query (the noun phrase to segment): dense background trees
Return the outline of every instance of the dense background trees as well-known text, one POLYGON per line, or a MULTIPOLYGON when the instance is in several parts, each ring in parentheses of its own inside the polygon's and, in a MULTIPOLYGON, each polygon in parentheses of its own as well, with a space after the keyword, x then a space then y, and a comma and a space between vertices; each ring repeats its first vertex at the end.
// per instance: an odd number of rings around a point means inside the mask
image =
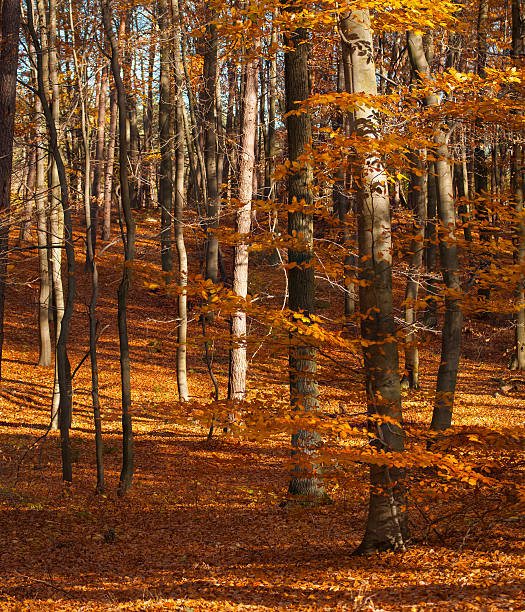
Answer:
MULTIPOLYGON (((329 501, 324 484, 363 464, 370 464, 369 516, 360 552, 405 548, 409 541, 407 499, 427 480, 443 495, 449 480, 478 487, 500 487, 455 448, 461 436, 476 435, 481 444, 494 439, 491 428, 473 433, 452 429, 463 331, 497 314, 507 331, 509 368, 525 369, 525 247, 523 139, 523 11, 518 2, 369 3, 369 8, 308 2, 200 4, 176 1, 26 2, 18 41, 18 4, 3 0, 0 79, 0 210, 4 213, 0 243, 0 319, 5 281, 9 282, 7 237, 11 226, 11 258, 20 263, 28 253, 37 252, 39 289, 34 288, 40 343, 39 367, 50 366, 54 346, 55 368, 49 428, 61 428, 63 481, 72 482, 71 426, 74 378, 85 359, 71 372, 69 345, 82 345, 89 357, 99 493, 104 490, 103 404, 99 388, 98 343, 111 320, 106 307, 101 316, 103 257, 113 253, 123 272, 116 292, 120 366, 123 453, 119 492, 123 496, 132 484, 134 468, 133 405, 134 329, 127 325, 135 287, 158 300, 159 324, 176 337, 177 420, 199 420, 213 435, 214 423, 250 439, 292 434, 293 468, 286 503, 313 506, 329 501), (430 423, 408 431, 411 439, 406 451, 401 388, 409 401, 423 392, 435 409, 430 423), (69 331, 83 304, 74 288, 82 253, 89 276, 89 339, 69 331), (203 358, 210 380, 211 402, 197 393, 186 361, 203 358), (270 365, 270 383, 281 385, 278 394, 264 398, 264 385, 250 371, 258 364, 270 365), (355 427, 350 397, 365 391, 368 421, 355 427), (432 365, 420 367, 419 348, 431 344, 432 365), (321 380, 331 390, 341 388, 344 394, 336 403, 318 386, 321 380), (157 246, 146 254, 135 245, 148 238, 157 246), (18 72, 16 128, 13 132, 16 65, 18 72)), ((518 373, 510 388, 523 382, 518 373)))

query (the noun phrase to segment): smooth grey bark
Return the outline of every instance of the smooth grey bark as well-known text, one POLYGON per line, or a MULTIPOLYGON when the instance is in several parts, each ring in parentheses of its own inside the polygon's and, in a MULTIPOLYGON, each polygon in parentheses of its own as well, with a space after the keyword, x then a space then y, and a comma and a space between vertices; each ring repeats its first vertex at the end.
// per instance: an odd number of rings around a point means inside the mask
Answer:
MULTIPOLYGON (((461 334, 463 317, 460 300, 461 290, 458 268, 457 240, 455 234, 456 225, 452 175, 449 163, 450 157, 448 143, 449 134, 447 126, 437 126, 434 135, 436 179, 438 198, 438 214, 441 228, 438 233, 441 268, 446 289, 445 296, 445 317, 442 334, 441 361, 438 372, 435 401, 431 425, 431 429, 437 432, 445 430, 451 427, 455 391, 461 348, 461 334)), ((422 37, 410 31, 407 38, 409 54, 413 69, 421 80, 431 73, 424 51, 422 37)), ((439 101, 435 95, 431 93, 425 97, 425 106, 434 107, 439 106, 439 101)))
POLYGON ((111 214, 113 191, 113 176, 115 152, 116 137, 118 114, 117 93, 115 88, 112 88, 110 94, 110 118, 108 142, 107 157, 105 169, 104 186, 104 211, 102 232, 101 239, 107 242, 110 239, 111 231, 111 214))
POLYGON ((68 280, 66 298, 56 350, 56 361, 58 374, 59 396, 58 417, 61 441, 62 471, 62 476, 65 483, 70 484, 72 480, 72 470, 69 432, 72 412, 72 385, 71 370, 67 350, 67 344, 71 319, 73 314, 76 282, 72 224, 69 201, 69 193, 66 172, 58 142, 58 135, 53 111, 48 102, 44 81, 43 60, 44 55, 34 26, 33 11, 31 0, 26 0, 28 29, 34 46, 37 62, 37 78, 38 86, 37 91, 46 121, 48 132, 50 149, 55 163, 59 180, 61 201, 65 236, 65 247, 67 263, 67 276, 68 280))
MULTIPOLYGON (((378 449, 387 452, 401 453, 404 449, 398 351, 393 314, 390 204, 387 187, 387 179, 383 161, 372 153, 363 159, 360 175, 355 177, 357 184, 357 205, 360 276, 359 297, 367 398, 368 426, 374 437, 373 445, 378 449), (386 415, 396 420, 397 424, 377 423, 378 415, 386 415)), ((370 469, 370 499, 365 534, 355 554, 368 554, 380 550, 405 548, 408 530, 403 470, 394 466, 371 464, 370 469)), ((377 96, 377 88, 369 10, 359 10, 341 16, 340 27, 343 42, 350 56, 352 92, 377 96)), ((354 112, 352 129, 362 138, 378 138, 378 119, 372 108, 363 103, 354 112)))
MULTIPOLYGON (((49 314, 54 320, 55 345, 57 345, 61 334, 61 326, 65 308, 62 278, 62 248, 64 240, 63 202, 61 192, 60 179, 56 157, 49 142, 48 153, 49 158, 47 175, 49 199, 49 268, 51 279, 52 294, 50 302, 49 314)), ((47 12, 44 0, 37 0, 37 11, 39 22, 38 26, 40 35, 39 48, 40 61, 38 78, 42 77, 43 89, 47 104, 57 135, 57 145, 62 160, 58 137, 59 115, 59 97, 58 78, 56 62, 56 1, 49 1, 47 12)), ((58 354, 58 349, 55 356, 55 375, 51 407, 51 429, 56 431, 59 427, 59 415, 60 393, 58 354)), ((46 116, 46 122, 48 126, 48 140, 50 140, 49 122, 46 116)), ((42 106, 45 114, 46 105, 42 102, 42 106)))
POLYGON ((16 83, 18 63, 19 32, 20 26, 20 0, 3 0, 1 4, 0 39, 0 216, 0 362, 0 380, 1 378, 2 355, 4 339, 4 313, 9 233, 9 214, 11 198, 11 182, 13 151, 14 121, 16 105, 16 83))
POLYGON ((181 52, 181 30, 179 21, 180 15, 178 0, 171 0, 174 40, 172 53, 175 79, 175 150, 174 237, 178 260, 178 275, 179 293, 177 302, 179 322, 177 332, 177 382, 180 402, 189 401, 189 394, 187 378, 187 328, 188 324, 187 311, 187 298, 188 266, 187 256, 184 238, 183 212, 185 199, 184 183, 185 173, 185 136, 183 90, 183 70, 181 52))
MULTIPOLYGON (((344 262, 343 263, 345 293, 344 298, 344 321, 343 326, 348 328, 351 324, 352 316, 354 314, 356 306, 356 295, 353 283, 351 281, 352 276, 355 276, 355 271, 357 264, 355 256, 351 253, 352 243, 356 241, 350 229, 350 223, 349 214, 353 213, 354 203, 353 199, 341 194, 338 200, 338 213, 340 222, 342 226, 343 244, 345 248, 344 262)), ((352 68, 352 60, 349 45, 343 43, 341 47, 342 55, 342 61, 338 72, 342 71, 342 75, 338 74, 338 79, 342 78, 345 92, 352 93, 353 89, 352 68)), ((341 190, 345 191, 346 169, 342 167, 340 171, 339 180, 339 186, 341 190)), ((345 122, 343 118, 343 126, 345 126, 345 122)))
POLYGON ((96 240, 98 224, 99 210, 104 198, 104 186, 103 182, 105 131, 106 109, 108 81, 107 65, 105 65, 101 69, 99 94, 97 114, 96 144, 92 187, 91 194, 92 201, 90 214, 92 227, 91 237, 93 253, 96 249, 96 240))
POLYGON ((31 238, 31 230, 34 205, 36 166, 37 145, 35 141, 35 132, 32 130, 27 146, 26 158, 27 170, 26 180, 24 188, 24 213, 20 224, 19 233, 19 241, 29 242, 31 238))
MULTIPOLYGON (((50 325, 50 315, 52 284, 50 275, 48 221, 47 209, 46 205, 47 197, 45 189, 45 164, 46 154, 41 145, 46 140, 44 128, 42 124, 42 107, 39 96, 35 94, 34 103, 35 145, 35 181, 34 192, 39 269, 39 366, 48 367, 52 365, 52 347, 50 325)), ((37 61, 34 47, 30 39, 28 46, 33 66, 32 71, 32 85, 34 89, 38 90, 37 61)))
MULTIPOLYGON (((246 62, 245 69, 244 97, 242 101, 242 120, 240 134, 239 168, 238 187, 239 206, 236 212, 236 232, 239 242, 235 245, 233 276, 233 292, 241 298, 246 299, 248 288, 248 276, 249 254, 248 243, 251 224, 251 205, 253 193, 253 178, 255 159, 255 147, 257 120, 257 78, 259 45, 256 40, 253 48, 244 52, 257 55, 246 62)), ((246 312, 240 309, 233 312, 231 326, 232 333, 230 397, 233 401, 245 399, 246 389, 247 361, 246 350, 246 312)))
POLYGON ((103 27, 111 49, 111 67, 117 93, 119 124, 119 172, 122 209, 126 231, 122 233, 122 237, 124 249, 124 262, 122 276, 117 292, 118 302, 118 319, 121 377, 122 417, 123 447, 122 467, 119 482, 118 495, 123 496, 131 486, 134 468, 134 447, 131 410, 131 382, 129 344, 127 324, 127 302, 132 276, 132 268, 135 252, 135 240, 136 232, 131 205, 130 184, 128 172, 128 159, 129 141, 127 97, 124 83, 122 79, 119 52, 119 45, 112 26, 111 17, 111 10, 109 0, 101 0, 101 5, 103 20, 103 27))
MULTIPOLYGON (((288 234, 296 243, 288 249, 288 264, 295 266, 289 269, 289 308, 292 314, 292 320, 299 315, 307 317, 315 313, 315 281, 313 263, 313 216, 311 208, 313 204, 313 167, 306 161, 301 168, 289 174, 287 183, 288 205, 291 209, 288 213, 288 234)), ((304 411, 318 411, 317 350, 297 330, 290 333, 289 367, 290 371, 290 398, 292 409, 304 411)), ((286 112, 296 111, 310 95, 310 83, 308 63, 309 49, 307 30, 299 27, 285 35, 285 90, 286 112)), ((316 451, 321 443, 320 435, 314 431, 300 430, 292 434, 292 454, 300 452, 304 459, 303 465, 296 465, 288 489, 289 494, 304 497, 309 500, 318 501, 325 496, 324 488, 316 474, 316 451)), ((308 111, 298 114, 287 114, 286 121, 288 156, 291 163, 296 162, 305 152, 312 139, 311 117, 308 111)), ((287 4, 284 10, 291 11, 296 10, 287 4)))

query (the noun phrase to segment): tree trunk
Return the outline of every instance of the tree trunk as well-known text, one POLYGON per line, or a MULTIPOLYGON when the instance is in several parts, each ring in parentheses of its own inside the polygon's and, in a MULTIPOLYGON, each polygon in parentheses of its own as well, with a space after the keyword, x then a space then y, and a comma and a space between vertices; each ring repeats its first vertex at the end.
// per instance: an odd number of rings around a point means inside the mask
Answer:
MULTIPOLYGON (((257 76, 259 43, 255 42, 253 53, 257 56, 247 61, 245 68, 245 75, 244 98, 242 102, 242 121, 240 138, 239 165, 239 206, 236 213, 236 232, 239 241, 235 248, 233 276, 233 292, 245 300, 247 295, 248 287, 248 263, 249 259, 248 244, 251 221, 251 204, 253 192, 253 177, 255 158, 255 146, 257 119, 257 76)), ((246 347, 246 313, 240 308, 232 316, 231 330, 232 334, 230 397, 233 401, 245 399, 247 366, 246 347)), ((245 54, 253 50, 245 50, 245 54)))
POLYGON ((36 52, 37 66, 38 94, 47 124, 49 139, 49 144, 58 175, 65 234, 65 246, 67 262, 67 276, 68 280, 66 299, 59 335, 56 347, 56 361, 58 374, 59 400, 58 412, 61 442, 62 470, 63 479, 66 484, 70 484, 72 480, 72 470, 69 432, 72 410, 72 384, 70 364, 67 352, 67 343, 71 319, 73 314, 76 282, 72 224, 69 203, 69 194, 65 168, 58 142, 57 130, 53 111, 48 102, 44 80, 43 61, 44 54, 34 27, 33 12, 31 0, 27 0, 26 5, 29 32, 36 52))
POLYGON ((35 189, 36 166, 37 144, 35 140, 35 133, 32 129, 30 138, 27 144, 27 164, 28 168, 27 173, 26 182, 24 190, 24 214, 20 225, 19 236, 19 240, 27 242, 31 241, 31 229, 33 212, 35 189))
MULTIPOLYGON (((457 376, 461 346, 462 311, 459 299, 461 292, 458 270, 458 258, 455 231, 455 209, 452 176, 449 164, 450 157, 448 143, 448 135, 445 131, 447 126, 439 126, 435 131, 434 137, 436 160, 435 164, 438 196, 438 214, 441 228, 438 234, 442 275, 446 287, 445 302, 445 318, 442 336, 441 361, 438 372, 435 402, 431 426, 432 431, 440 431, 448 429, 451 425, 457 376)), ((408 49, 413 68, 420 79, 431 73, 425 55, 421 36, 408 32, 408 49)), ((438 106, 439 102, 435 94, 426 94, 425 105, 429 107, 438 106)))
MULTIPOLYGON (((516 262, 520 271, 518 286, 518 308, 516 324, 516 369, 525 370, 525 230, 524 207, 525 185, 524 165, 525 159, 523 146, 516 142, 513 148, 513 163, 511 177, 511 186, 515 204, 515 211, 518 218, 517 231, 517 245, 516 262)), ((512 57, 516 61, 523 56, 523 20, 520 13, 520 5, 519 0, 512 0, 512 57)))
POLYGON ((11 182, 13 151, 14 121, 16 102, 16 85, 18 62, 19 32, 20 26, 20 5, 19 0, 3 0, 1 5, 0 38, 0 202, 0 267, 0 380, 1 378, 2 355, 4 338, 4 313, 6 274, 7 270, 9 227, 9 213, 11 197, 11 182))
MULTIPOLYGON (((376 436, 373 445, 381 451, 399 453, 404 450, 399 373, 398 346, 396 341, 393 312, 390 204, 383 161, 373 154, 364 158, 361 174, 358 179, 357 203, 360 274, 359 298, 362 317, 361 329, 366 377, 367 407, 370 431, 376 436), (397 424, 378 424, 377 415, 385 415, 396 420, 397 424)), ((368 516, 364 537, 356 553, 368 554, 378 550, 404 549, 408 527, 403 483, 404 471, 393 466, 371 464, 370 469, 370 481, 371 485, 368 516)), ((369 11, 360 9, 341 18, 341 32, 351 58, 352 92, 377 96, 377 89, 369 11)), ((377 138, 379 121, 373 110, 363 104, 355 111, 353 128, 360 137, 377 138)))
POLYGON ((172 149, 170 129, 171 116, 170 91, 170 51, 171 39, 169 29, 169 21, 168 6, 166 0, 158 0, 157 6, 160 37, 160 73, 159 96, 159 138, 161 159, 160 164, 159 193, 159 202, 161 209, 161 228, 160 237, 162 270, 168 272, 172 270, 172 220, 173 216, 172 149))
MULTIPOLYGON (((289 305, 292 315, 308 317, 315 312, 315 286, 313 262, 313 215, 311 209, 313 202, 312 184, 313 180, 313 167, 306 162, 302 167, 288 176, 288 207, 296 209, 288 213, 288 233, 296 243, 288 252, 288 263, 295 266, 289 270, 289 305)), ((318 397, 316 348, 304 342, 304 336, 291 332, 289 361, 290 375, 290 395, 291 405, 294 410, 313 411, 318 410, 318 397)), ((302 101, 309 97, 310 87, 308 64, 309 47, 307 30, 303 28, 298 28, 285 36, 285 93, 287 114, 298 109, 302 101)), ((309 468, 296 465, 288 489, 290 495, 299 495, 314 501, 324 498, 324 488, 315 474, 315 454, 321 442, 319 434, 312 431, 300 430, 292 435, 293 453, 301 453, 311 464, 309 468)), ((295 162, 304 154, 312 139, 311 120, 309 112, 298 114, 288 114, 286 118, 288 153, 290 162, 295 162)), ((286 4, 285 9, 289 11, 295 10, 286 4)))
MULTIPOLYGON (((99 289, 98 284, 98 273, 94 250, 95 244, 93 236, 96 232, 96 227, 93 216, 96 212, 92 205, 90 178, 91 170, 89 135, 89 121, 84 93, 86 84, 82 82, 82 74, 76 50, 75 30, 73 16, 72 0, 69 0, 69 19, 72 36, 72 50, 75 72, 80 94, 81 129, 84 152, 84 207, 86 223, 86 263, 91 275, 91 294, 89 306, 89 338, 91 369, 92 388, 91 392, 95 433, 95 448, 97 471, 97 481, 96 490, 102 494, 104 489, 103 448, 99 394, 99 384, 97 350, 97 327, 96 310, 99 289)), ((97 131, 97 154, 97 163, 101 160, 102 154, 99 150, 100 131, 97 131)), ((100 181, 100 173, 94 173, 93 184, 97 184, 97 189, 100 181)), ((100 96, 103 96, 103 83, 101 83, 100 96)), ((101 146, 103 150, 103 130, 101 146)), ((105 104, 102 112, 105 117, 105 104)), ((100 104, 99 106, 99 121, 100 119, 100 104)))
POLYGON ((412 389, 419 389, 419 354, 416 339, 415 325, 417 320, 417 311, 415 305, 418 295, 423 258, 425 229, 427 212, 427 174, 425 166, 426 151, 424 149, 416 152, 412 161, 414 165, 410 175, 409 206, 414 216, 413 236, 410 248, 410 266, 405 295, 405 321, 407 328, 405 340, 405 365, 406 375, 402 381, 402 385, 412 389))
MULTIPOLYGON (((48 234, 46 204, 46 197, 44 189, 45 172, 44 163, 44 153, 40 146, 37 149, 35 187, 35 204, 37 219, 37 236, 40 286, 39 291, 39 332, 40 348, 38 365, 47 367, 52 365, 52 350, 49 319, 49 315, 51 296, 51 283, 48 254, 48 234)), ((44 143, 45 135, 40 122, 41 121, 42 107, 39 98, 35 96, 35 118, 37 142, 44 143)))
POLYGON ((118 116, 117 94, 116 89, 112 88, 110 95, 110 119, 107 156, 105 172, 104 187, 104 216, 101 240, 107 241, 110 239, 111 231, 111 214, 113 191, 113 176, 116 136, 116 132, 118 116))
POLYGON ((107 67, 103 66, 101 74, 97 118, 96 147, 92 188, 91 221, 92 226, 91 237, 93 254, 96 249, 96 239, 98 224, 99 207, 102 202, 103 194, 103 177, 104 155, 105 126, 106 114, 106 107, 108 80, 107 67))
POLYGON ((119 117, 119 170, 122 208, 126 230, 122 235, 124 246, 124 261, 122 279, 118 289, 118 320, 121 374, 122 408, 123 458, 118 491, 119 496, 124 495, 131 485, 134 467, 134 451, 131 409, 131 383, 129 345, 127 325, 127 302, 132 276, 132 267, 135 250, 135 236, 136 232, 131 205, 130 186, 128 172, 128 120, 127 97, 121 74, 121 68, 119 54, 119 46, 111 24, 111 11, 108 0, 101 0, 104 29, 111 48, 111 67, 117 93, 119 117))
POLYGON ((188 264, 183 229, 183 213, 185 196, 184 187, 185 160, 184 149, 185 135, 183 97, 183 71, 180 45, 179 0, 171 0, 173 30, 174 34, 173 59, 175 79, 175 201, 174 228, 175 242, 178 258, 178 267, 180 292, 178 296, 178 315, 179 319, 177 343, 177 382, 180 402, 184 402, 189 400, 187 377, 187 296, 188 264))
POLYGON ((215 11, 206 4, 207 21, 205 42, 202 108, 205 117, 204 130, 204 153, 207 193, 206 228, 207 234, 206 257, 206 270, 205 277, 214 283, 218 282, 218 268, 219 244, 217 232, 219 225, 220 195, 217 172, 216 82, 218 77, 218 50, 217 29, 214 23, 215 11))

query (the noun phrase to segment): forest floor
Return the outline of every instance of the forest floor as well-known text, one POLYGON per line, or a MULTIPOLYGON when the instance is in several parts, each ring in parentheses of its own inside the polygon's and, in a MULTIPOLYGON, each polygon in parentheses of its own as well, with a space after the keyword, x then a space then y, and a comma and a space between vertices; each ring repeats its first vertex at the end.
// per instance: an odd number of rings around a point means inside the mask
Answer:
MULTIPOLYGON (((100 256, 100 324, 109 326, 98 340, 106 479, 106 495, 95 495, 95 464, 88 359, 74 378, 74 412, 72 428, 73 484, 67 490, 61 484, 59 434, 48 431, 53 368, 39 368, 37 318, 38 280, 35 250, 15 252, 6 303, 6 335, 0 392, 0 610, 375 610, 524 610, 525 550, 523 539, 523 513, 506 512, 504 496, 491 490, 457 485, 448 497, 431 490, 421 504, 408 506, 414 540, 407 552, 358 557, 350 555, 362 538, 366 511, 367 483, 363 465, 348 475, 347 485, 332 480, 326 484, 333 503, 317 507, 284 505, 289 474, 289 436, 277 435, 261 440, 233 438, 219 431, 208 443, 205 426, 184 417, 178 403, 175 363, 175 300, 147 289, 144 279, 156 278, 158 247, 154 237, 158 223, 145 214, 139 224, 138 262, 128 316, 131 345, 135 450, 135 475, 132 489, 123 499, 116 496, 121 457, 120 378, 116 316, 116 292, 121 272, 121 246, 118 241, 100 256)), ((504 352, 513 342, 508 319, 496 316, 467 320, 453 424, 523 432, 524 387, 499 395, 497 377, 509 377, 504 352)), ((429 425, 441 337, 436 334, 421 351, 422 389, 404 394, 406 423, 429 425)), ((344 407, 350 413, 364 411, 363 390, 346 384, 346 373, 323 358, 320 364, 320 404, 344 407)), ((280 399, 287 397, 286 353, 277 356, 263 345, 250 370, 249 387, 280 399)), ((88 349, 87 314, 89 283, 78 241, 78 293, 70 341, 70 359, 75 367, 88 349)), ((212 388, 203 358, 202 341, 189 344, 189 382, 193 405, 208 403, 212 388)), ((479 460, 506 472, 502 478, 524 480, 516 450, 499 450, 495 458, 486 447, 479 460)), ((226 349, 218 351, 214 362, 221 392, 225 396, 228 362, 226 349)), ((326 316, 341 307, 341 300, 321 284, 319 292, 326 316)), ((260 265, 250 281, 271 290, 273 271, 260 265)), ((189 337, 196 337, 200 328, 195 320, 190 324, 189 337)), ((215 325, 225 333, 227 324, 219 319, 215 325)))

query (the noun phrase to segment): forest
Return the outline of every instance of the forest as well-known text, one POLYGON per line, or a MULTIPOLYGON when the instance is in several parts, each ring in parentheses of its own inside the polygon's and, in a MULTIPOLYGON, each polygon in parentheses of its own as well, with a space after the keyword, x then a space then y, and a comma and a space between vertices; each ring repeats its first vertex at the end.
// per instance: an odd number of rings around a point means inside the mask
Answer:
POLYGON ((525 5, 519 0, 0 0, 0 609, 14 612, 50 610, 411 610, 523 610, 525 491, 525 5))

